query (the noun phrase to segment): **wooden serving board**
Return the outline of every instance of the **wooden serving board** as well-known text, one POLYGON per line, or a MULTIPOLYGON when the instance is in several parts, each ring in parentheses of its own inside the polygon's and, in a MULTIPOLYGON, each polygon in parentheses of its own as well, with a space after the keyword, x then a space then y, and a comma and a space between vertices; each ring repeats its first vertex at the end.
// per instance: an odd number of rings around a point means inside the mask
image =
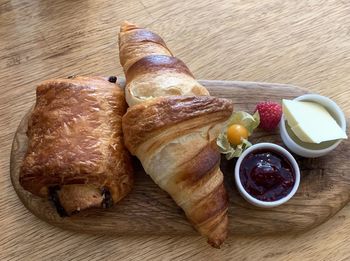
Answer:
MULTIPOLYGON (((229 233, 234 234, 266 234, 305 231, 321 224, 330 218, 348 203, 350 196, 350 164, 348 160, 350 156, 350 140, 342 141, 338 148, 325 157, 314 159, 308 159, 296 157, 300 167, 302 177, 299 189, 295 196, 284 205, 271 209, 263 209, 255 207, 246 202, 238 193, 235 187, 233 177, 234 161, 227 161, 222 159, 221 168, 225 176, 225 183, 230 196, 229 217, 229 233)), ((136 174, 135 186, 130 194, 121 202, 110 209, 92 209, 74 216, 66 218, 59 217, 53 207, 47 200, 37 197, 22 189, 18 182, 19 170, 27 145, 26 131, 29 113, 27 113, 20 124, 14 138, 11 156, 11 177, 13 185, 19 197, 25 206, 39 218, 53 225, 66 229, 91 233, 119 235, 187 235, 196 233, 192 227, 187 221, 182 210, 176 206, 170 197, 156 185, 144 172, 138 160, 134 159, 136 174)), ((257 102, 264 100, 281 101, 281 98, 293 98, 307 92, 293 85, 230 81, 200 81, 203 85, 207 87, 212 95, 232 99, 235 105, 235 110, 253 111, 257 102)), ((271 133, 264 132, 257 130, 251 139, 253 143, 262 142, 271 142, 282 144, 278 131, 271 133)))

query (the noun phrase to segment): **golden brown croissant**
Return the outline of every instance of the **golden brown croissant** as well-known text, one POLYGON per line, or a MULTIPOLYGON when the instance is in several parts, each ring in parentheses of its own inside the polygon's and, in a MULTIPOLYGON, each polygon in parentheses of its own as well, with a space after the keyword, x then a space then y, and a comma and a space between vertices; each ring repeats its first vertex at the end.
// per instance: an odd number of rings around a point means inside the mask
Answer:
POLYGON ((129 154, 124 145, 122 134, 121 119, 127 108, 123 91, 118 85, 100 77, 76 77, 72 79, 60 79, 45 81, 37 87, 37 100, 29 121, 27 134, 28 138, 28 147, 20 173, 20 183, 23 188, 40 197, 49 197, 53 200, 60 215, 68 215, 81 210, 93 207, 108 207, 122 199, 131 189, 133 182, 132 168, 129 154))
POLYGON ((126 99, 129 105, 132 106, 138 103, 143 102, 151 98, 163 96, 184 95, 209 95, 209 91, 195 80, 191 72, 183 62, 172 55, 162 39, 154 33, 146 29, 140 28, 132 24, 125 22, 121 27, 119 38, 119 45, 120 61, 124 69, 126 77, 126 99))
POLYGON ((130 152, 139 158, 145 170, 160 187, 169 193, 174 200, 184 211, 187 217, 199 232, 208 238, 208 242, 215 247, 219 247, 226 238, 228 221, 227 211, 228 207, 228 199, 223 182, 223 175, 219 168, 220 156, 216 146, 216 139, 224 123, 230 116, 233 108, 231 101, 208 96, 208 91, 194 79, 191 73, 184 63, 172 56, 164 42, 158 35, 129 23, 125 23, 121 26, 120 41, 120 59, 126 75, 126 99, 130 107, 123 118, 123 130, 125 138, 125 143, 130 152))

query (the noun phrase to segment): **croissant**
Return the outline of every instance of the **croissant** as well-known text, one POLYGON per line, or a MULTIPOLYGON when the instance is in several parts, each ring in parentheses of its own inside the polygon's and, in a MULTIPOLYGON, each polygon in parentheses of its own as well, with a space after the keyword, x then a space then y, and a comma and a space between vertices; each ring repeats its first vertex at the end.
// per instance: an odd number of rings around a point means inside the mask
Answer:
POLYGON ((28 148, 20 172, 20 183, 23 188, 40 197, 49 198, 55 203, 58 213, 62 216, 69 215, 88 208, 97 207, 109 207, 120 200, 130 191, 133 184, 132 166, 130 156, 124 145, 121 123, 122 117, 126 110, 127 106, 125 102, 123 90, 117 85, 101 77, 76 77, 72 79, 63 79, 49 80, 42 83, 37 87, 37 94, 36 103, 29 120, 27 133, 28 139, 28 148))
POLYGON ((146 29, 139 28, 135 25, 125 22, 121 27, 119 38, 119 45, 120 61, 126 76, 126 88, 125 93, 128 104, 130 106, 143 102, 150 98, 165 96, 184 95, 191 95, 198 96, 209 95, 207 89, 197 82, 191 72, 183 62, 172 55, 162 39, 154 33, 146 29))
POLYGON ((220 156, 216 146, 216 139, 224 123, 232 113, 233 106, 231 101, 209 96, 209 91, 195 80, 191 72, 183 62, 173 56, 161 38, 156 34, 132 24, 125 22, 121 27, 119 38, 120 48, 120 60, 126 76, 126 99, 130 107, 123 117, 122 124, 125 140, 125 144, 131 153, 139 158, 147 174, 164 190, 169 193, 174 200, 184 211, 188 219, 198 231, 208 239, 208 243, 217 248, 221 245, 227 236, 228 216, 228 198, 223 181, 223 175, 219 168, 220 156))

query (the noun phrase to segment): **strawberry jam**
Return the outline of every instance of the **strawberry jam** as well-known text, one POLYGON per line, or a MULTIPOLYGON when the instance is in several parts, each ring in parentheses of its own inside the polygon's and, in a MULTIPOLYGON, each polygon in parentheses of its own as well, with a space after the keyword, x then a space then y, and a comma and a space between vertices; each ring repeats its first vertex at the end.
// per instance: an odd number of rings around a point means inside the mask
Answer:
POLYGON ((243 160, 240 167, 240 177, 242 185, 249 194, 255 198, 262 201, 269 201, 269 202, 278 200, 284 197, 290 193, 295 183, 295 175, 294 170, 289 160, 279 153, 272 150, 261 150, 251 151, 243 160))

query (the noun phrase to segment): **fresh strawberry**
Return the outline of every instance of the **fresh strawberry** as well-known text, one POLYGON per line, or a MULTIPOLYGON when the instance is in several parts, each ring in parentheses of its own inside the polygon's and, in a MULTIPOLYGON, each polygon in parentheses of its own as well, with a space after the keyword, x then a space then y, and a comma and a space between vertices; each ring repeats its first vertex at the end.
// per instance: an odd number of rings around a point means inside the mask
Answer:
POLYGON ((265 102, 261 102, 257 104, 255 111, 258 111, 260 116, 260 123, 259 127, 260 127, 265 130, 270 131, 274 130, 278 125, 281 119, 282 113, 282 108, 280 104, 274 102, 270 102, 266 101, 265 102))

